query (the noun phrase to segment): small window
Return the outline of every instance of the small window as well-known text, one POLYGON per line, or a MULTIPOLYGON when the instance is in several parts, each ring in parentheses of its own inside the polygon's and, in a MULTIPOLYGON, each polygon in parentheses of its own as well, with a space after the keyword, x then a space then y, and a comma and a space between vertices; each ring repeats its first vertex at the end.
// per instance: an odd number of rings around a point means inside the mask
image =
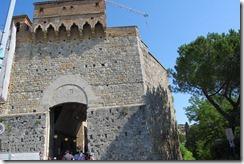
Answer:
POLYGON ((63 7, 63 10, 66 10, 66 7, 63 7))
POLYGON ((75 7, 71 6, 69 7, 72 9, 75 7))
POLYGON ((99 5, 98 1, 96 4, 95 2, 95 6, 98 7, 99 5))

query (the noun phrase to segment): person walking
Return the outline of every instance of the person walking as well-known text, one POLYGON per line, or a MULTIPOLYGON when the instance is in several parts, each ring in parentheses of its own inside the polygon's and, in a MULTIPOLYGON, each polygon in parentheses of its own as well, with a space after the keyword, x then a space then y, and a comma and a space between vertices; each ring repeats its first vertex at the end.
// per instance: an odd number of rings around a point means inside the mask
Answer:
POLYGON ((84 155, 82 151, 78 152, 76 155, 75 153, 74 160, 86 160, 86 158, 85 153, 84 155))
POLYGON ((67 150, 64 155, 62 160, 73 160, 74 158, 72 154, 71 155, 69 150, 67 150))

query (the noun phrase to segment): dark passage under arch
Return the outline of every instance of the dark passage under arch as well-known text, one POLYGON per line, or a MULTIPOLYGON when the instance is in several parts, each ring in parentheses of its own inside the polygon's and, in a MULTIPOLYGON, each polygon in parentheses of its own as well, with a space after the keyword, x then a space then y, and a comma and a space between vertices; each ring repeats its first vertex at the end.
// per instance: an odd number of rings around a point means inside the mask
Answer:
POLYGON ((74 155, 78 149, 84 151, 88 151, 87 128, 86 122, 87 116, 86 112, 87 108, 87 106, 83 104, 77 103, 63 103, 65 104, 60 104, 50 108, 50 133, 49 152, 49 156, 52 158, 56 157, 57 159, 61 159, 64 153, 68 150, 72 152, 74 155))

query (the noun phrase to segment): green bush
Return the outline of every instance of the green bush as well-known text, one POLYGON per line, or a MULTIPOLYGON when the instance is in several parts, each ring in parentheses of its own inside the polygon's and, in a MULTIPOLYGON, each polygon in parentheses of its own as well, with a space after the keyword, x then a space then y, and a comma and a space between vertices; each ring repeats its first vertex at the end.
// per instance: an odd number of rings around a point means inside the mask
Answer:
POLYGON ((195 159, 192 154, 192 152, 191 152, 186 148, 184 144, 181 143, 180 145, 180 149, 182 156, 184 160, 195 160, 195 159))

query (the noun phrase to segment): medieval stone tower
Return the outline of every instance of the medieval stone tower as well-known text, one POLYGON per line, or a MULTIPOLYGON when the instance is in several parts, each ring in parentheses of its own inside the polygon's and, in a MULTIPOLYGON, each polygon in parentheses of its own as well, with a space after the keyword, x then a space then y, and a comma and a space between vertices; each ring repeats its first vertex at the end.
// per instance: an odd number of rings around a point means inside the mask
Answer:
POLYGON ((101 160, 174 160, 181 159, 179 147, 176 122, 171 93, 168 87, 167 72, 161 64, 154 58, 140 38, 137 27, 116 27, 110 28, 106 26, 105 4, 104 0, 55 0, 35 3, 33 22, 26 16, 15 16, 13 21, 17 29, 17 42, 7 101, 0 104, 0 121, 5 125, 6 129, 0 137, 0 148, 1 153, 10 151, 14 153, 27 153, 40 152, 41 158, 46 159, 50 156, 59 158, 66 149, 74 151, 78 148, 93 153, 96 159, 101 160))

